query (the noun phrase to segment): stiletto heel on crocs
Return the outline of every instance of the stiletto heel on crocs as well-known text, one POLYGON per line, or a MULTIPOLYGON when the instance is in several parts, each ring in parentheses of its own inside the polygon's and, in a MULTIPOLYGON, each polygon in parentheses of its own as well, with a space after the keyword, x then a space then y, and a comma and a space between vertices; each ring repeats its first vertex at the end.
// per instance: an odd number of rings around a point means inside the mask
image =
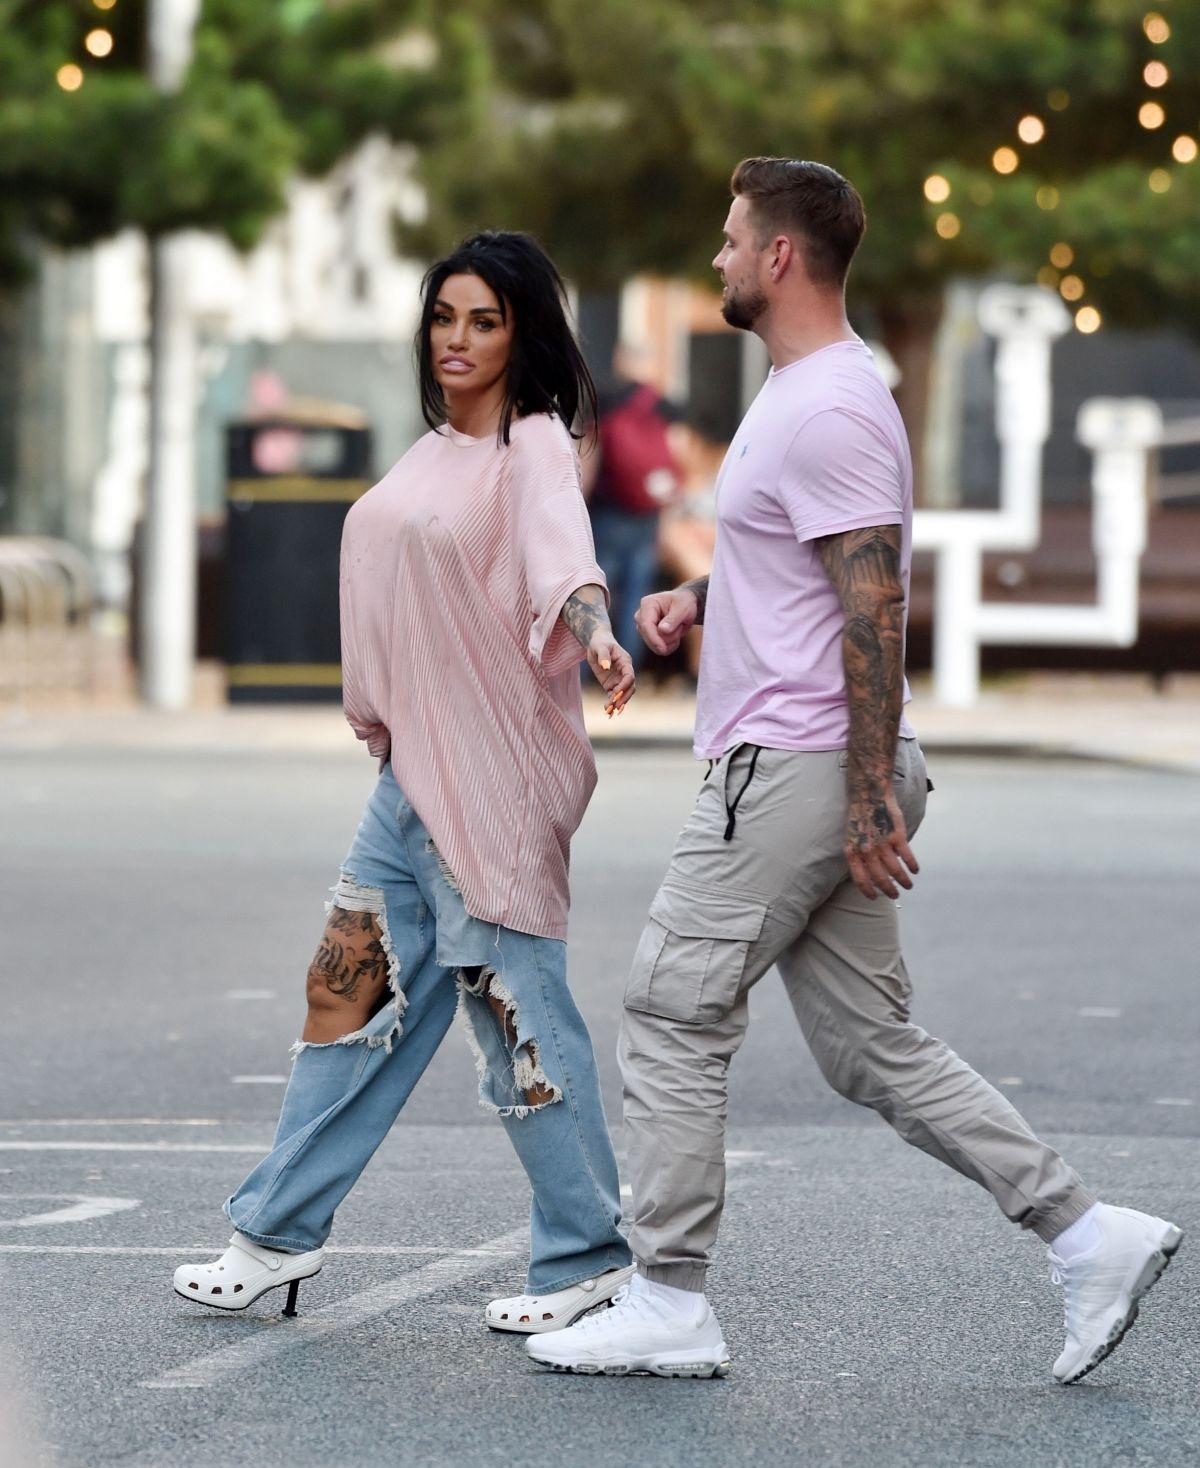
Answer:
POLYGON ((583 1315, 597 1306, 610 1300, 621 1287, 628 1284, 634 1272, 633 1265, 612 1270, 559 1291, 540 1296, 522 1295, 494 1300, 485 1307, 485 1324, 493 1330, 532 1334, 563 1329, 570 1326, 583 1315))
POLYGON ((268 1291, 288 1284, 289 1290, 283 1314, 290 1318, 296 1316, 295 1303, 299 1282, 320 1273, 324 1256, 323 1247, 299 1255, 266 1248, 236 1231, 225 1254, 213 1264, 181 1266, 174 1274, 174 1291, 182 1298, 217 1309, 238 1311, 246 1308, 268 1291))

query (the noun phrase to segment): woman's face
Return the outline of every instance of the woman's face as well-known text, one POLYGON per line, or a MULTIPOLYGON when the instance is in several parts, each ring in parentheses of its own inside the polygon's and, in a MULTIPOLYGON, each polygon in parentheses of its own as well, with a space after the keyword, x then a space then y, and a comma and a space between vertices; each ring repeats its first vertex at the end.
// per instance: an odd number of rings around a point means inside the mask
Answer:
POLYGON ((447 399, 481 396, 503 379, 508 367, 514 330, 511 309, 504 318, 498 297, 480 277, 470 274, 458 274, 447 277, 438 292, 430 327, 430 351, 435 379, 447 399))

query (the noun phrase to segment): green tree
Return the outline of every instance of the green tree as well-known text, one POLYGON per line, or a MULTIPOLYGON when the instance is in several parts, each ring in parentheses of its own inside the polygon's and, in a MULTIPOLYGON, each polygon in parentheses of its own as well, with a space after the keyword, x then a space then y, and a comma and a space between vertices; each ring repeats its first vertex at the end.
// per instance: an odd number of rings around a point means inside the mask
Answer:
POLYGON ((466 0, 454 10, 457 25, 469 21, 486 56, 475 128, 449 137, 425 156, 432 208, 423 240, 432 246, 482 222, 533 229, 581 285, 612 288, 636 270, 710 278, 733 163, 760 153, 820 158, 842 169, 864 193, 871 222, 852 276, 852 300, 873 310, 880 334, 905 371, 900 400, 915 440, 921 430, 931 346, 947 277, 999 271, 1024 280, 1047 268, 1050 247, 1069 242, 1085 297, 1109 319, 1200 323, 1200 165, 1175 161, 1171 143, 1200 122, 1200 6, 1164 4, 1165 27, 1147 26, 1144 0, 741 0, 482 0, 466 0), (1150 101, 1166 109, 1162 127, 1141 126, 1138 109, 1150 101), (1000 146, 1014 149, 1016 171, 1002 176, 991 161, 1000 146), (1039 142, 1023 143, 1016 129, 1030 115, 1045 129, 1039 142), (933 174, 947 180, 949 198, 931 203, 924 186, 933 174), (1143 70, 1153 60, 1167 67, 1166 85, 1150 86, 1143 70))
POLYGON ((21 278, 33 239, 69 246, 85 245, 130 225, 157 234, 191 225, 223 231, 239 246, 250 246, 283 204, 285 180, 298 167, 321 174, 369 131, 419 143, 453 124, 471 57, 452 23, 442 26, 440 53, 430 50, 427 0, 205 0, 196 33, 194 60, 181 90, 168 98, 155 91, 145 73, 146 0, 0 0, 0 287, 21 278), (94 56, 86 40, 97 29, 112 38, 109 54, 94 56))

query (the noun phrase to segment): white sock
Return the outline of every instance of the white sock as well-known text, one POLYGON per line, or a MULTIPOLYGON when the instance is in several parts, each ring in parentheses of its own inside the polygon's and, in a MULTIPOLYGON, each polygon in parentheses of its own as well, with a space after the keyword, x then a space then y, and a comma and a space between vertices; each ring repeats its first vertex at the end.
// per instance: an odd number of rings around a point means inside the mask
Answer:
POLYGON ((1101 1204, 1092 1205, 1081 1217, 1055 1237, 1051 1246, 1055 1255, 1066 1263, 1092 1250, 1103 1239, 1103 1230, 1100 1224, 1098 1215, 1101 1204))
POLYGON ((670 1311, 681 1319, 690 1320, 702 1313, 705 1300, 705 1294, 648 1280, 640 1273, 635 1273, 631 1281, 631 1291, 653 1300, 670 1311))

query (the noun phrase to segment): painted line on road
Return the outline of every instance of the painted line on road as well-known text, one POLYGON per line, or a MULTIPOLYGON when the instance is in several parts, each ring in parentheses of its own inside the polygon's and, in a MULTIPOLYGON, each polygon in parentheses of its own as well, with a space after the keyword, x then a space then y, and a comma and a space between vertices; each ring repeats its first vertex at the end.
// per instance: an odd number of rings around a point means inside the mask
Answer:
POLYGON ((287 1084, 288 1076, 273 1074, 264 1075, 236 1075, 230 1078, 233 1084, 244 1085, 272 1085, 287 1084))
MULTIPOLYGON (((220 1254, 228 1244, 223 1242, 178 1246, 28 1245, 0 1244, 0 1254, 106 1255, 127 1256, 147 1255, 162 1256, 220 1254)), ((514 1249, 484 1246, 456 1249, 443 1246, 345 1246, 327 1245, 325 1251, 330 1254, 372 1256, 449 1256, 465 1258, 483 1258, 510 1257, 514 1249)))
POLYGON ((67 1194, 30 1194, 0 1195, 0 1203, 5 1204, 16 1201, 56 1201, 67 1205, 14 1219, 0 1219, 0 1226, 27 1227, 83 1222, 134 1209, 140 1205, 140 1199, 71 1193, 67 1194))
POLYGON ((8 1152, 15 1151, 161 1152, 216 1153, 252 1153, 263 1154, 269 1150, 269 1143, 193 1143, 168 1141, 142 1142, 105 1141, 97 1142, 78 1140, 63 1141, 41 1140, 0 1140, 0 1151, 8 1152))
POLYGON ((207 1127, 233 1124, 219 1119, 128 1118, 91 1117, 86 1118, 22 1119, 0 1120, 0 1128, 21 1129, 34 1126, 57 1127, 157 1126, 168 1127, 207 1127))
MULTIPOLYGON (((246 1373, 275 1358, 353 1328, 396 1307, 436 1293, 478 1274, 482 1265, 478 1258, 447 1255, 407 1274, 359 1292, 340 1301, 292 1321, 279 1320, 246 1339, 188 1362, 140 1385, 155 1389, 208 1387, 227 1375, 246 1373)), ((493 1252, 516 1251, 527 1241, 528 1226, 524 1224, 477 1247, 493 1252)))
POLYGON ((1124 1012, 1121 1008, 1113 1007, 1092 1006, 1080 1008, 1078 1013, 1081 1017, 1098 1018, 1120 1018, 1124 1012))
POLYGON ((277 997, 277 991, 270 989, 260 989, 246 988, 244 989, 233 989, 227 992, 225 997, 230 1000, 241 1001, 269 1000, 277 997))
POLYGON ((1154 1104, 1161 1106, 1182 1107, 1188 1107, 1194 1105, 1194 1101, 1190 1098, 1163 1097, 1154 1099, 1154 1104))

